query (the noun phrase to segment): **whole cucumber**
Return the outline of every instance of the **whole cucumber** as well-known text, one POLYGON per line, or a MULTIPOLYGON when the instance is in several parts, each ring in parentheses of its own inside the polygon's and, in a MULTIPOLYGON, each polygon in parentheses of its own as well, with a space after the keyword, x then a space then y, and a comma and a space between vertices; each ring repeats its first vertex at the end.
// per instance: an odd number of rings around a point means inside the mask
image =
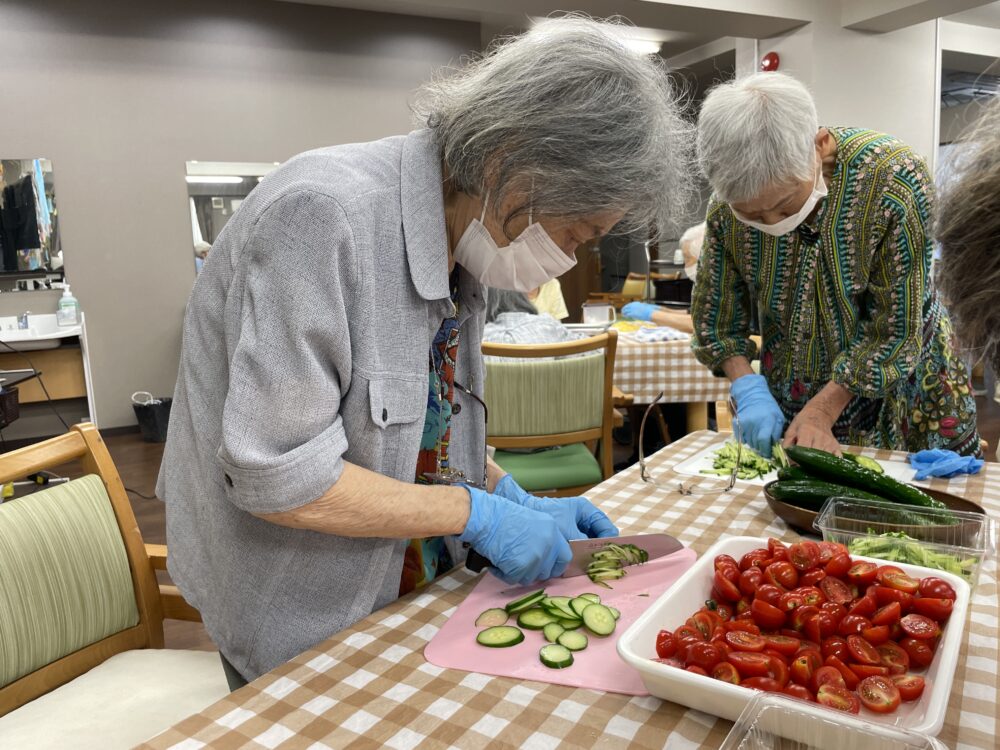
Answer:
POLYGON ((817 480, 815 476, 806 471, 802 466, 787 466, 780 469, 777 476, 779 480, 800 480, 802 481, 817 480))
POLYGON ((777 481, 769 486, 769 490, 776 499, 796 506, 818 511, 826 500, 832 497, 847 497, 875 502, 888 503, 885 499, 856 488, 839 485, 810 478, 805 480, 794 479, 777 481))

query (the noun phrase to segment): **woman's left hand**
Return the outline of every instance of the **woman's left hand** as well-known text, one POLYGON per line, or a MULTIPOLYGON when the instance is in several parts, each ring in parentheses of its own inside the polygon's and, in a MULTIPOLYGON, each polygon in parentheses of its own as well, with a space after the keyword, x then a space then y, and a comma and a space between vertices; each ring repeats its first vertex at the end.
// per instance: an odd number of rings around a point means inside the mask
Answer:
POLYGON ((785 434, 783 443, 785 447, 796 445, 824 450, 838 456, 843 455, 840 446, 833 434, 832 429, 835 420, 818 408, 808 403, 792 421, 785 434))

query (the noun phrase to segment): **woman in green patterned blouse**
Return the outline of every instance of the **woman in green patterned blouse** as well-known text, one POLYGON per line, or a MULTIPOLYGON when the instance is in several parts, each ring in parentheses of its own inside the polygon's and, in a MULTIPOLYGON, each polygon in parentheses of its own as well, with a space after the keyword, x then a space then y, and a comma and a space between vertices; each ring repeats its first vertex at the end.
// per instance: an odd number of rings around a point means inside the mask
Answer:
POLYGON ((692 346, 700 362, 730 377, 745 440, 766 455, 784 431, 784 442, 839 452, 838 443, 912 451, 940 447, 975 456, 980 452, 975 407, 966 366, 951 350, 951 325, 930 284, 931 242, 928 233, 933 184, 925 162, 909 146, 888 135, 864 129, 819 127, 812 98, 802 84, 780 73, 761 73, 722 85, 710 92, 700 113, 698 142, 701 161, 714 193, 707 215, 708 229, 698 271, 692 311, 695 327, 692 346), (755 316, 762 336, 760 376, 750 368, 757 349, 748 336, 755 316))

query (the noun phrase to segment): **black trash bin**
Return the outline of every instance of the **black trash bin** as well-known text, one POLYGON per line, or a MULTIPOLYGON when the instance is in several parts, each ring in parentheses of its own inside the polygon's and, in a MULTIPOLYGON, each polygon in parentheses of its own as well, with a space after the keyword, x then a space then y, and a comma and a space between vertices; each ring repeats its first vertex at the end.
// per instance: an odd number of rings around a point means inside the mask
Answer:
POLYGON ((172 398, 168 397, 154 399, 150 396, 145 402, 138 402, 133 394, 133 407, 143 439, 148 442, 166 442, 168 426, 172 398))

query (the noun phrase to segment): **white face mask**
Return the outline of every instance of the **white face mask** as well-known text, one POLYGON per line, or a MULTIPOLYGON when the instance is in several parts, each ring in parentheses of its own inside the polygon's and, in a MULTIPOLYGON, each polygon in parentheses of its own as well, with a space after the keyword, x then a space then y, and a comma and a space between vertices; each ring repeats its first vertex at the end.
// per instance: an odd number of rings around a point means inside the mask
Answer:
POLYGON ((828 189, 822 174, 822 162, 817 166, 817 172, 812 192, 798 212, 794 215, 790 216, 775 224, 764 224, 750 220, 732 208, 734 214, 739 221, 766 234, 777 237, 787 234, 795 230, 810 214, 821 199, 827 195, 828 189))
POLYGON ((529 226, 505 247, 498 247, 482 222, 486 212, 486 202, 480 220, 473 219, 463 234, 454 252, 455 260, 483 284, 490 287, 527 293, 576 266, 576 258, 564 253, 539 223, 531 223, 531 216, 529 212, 529 226))

